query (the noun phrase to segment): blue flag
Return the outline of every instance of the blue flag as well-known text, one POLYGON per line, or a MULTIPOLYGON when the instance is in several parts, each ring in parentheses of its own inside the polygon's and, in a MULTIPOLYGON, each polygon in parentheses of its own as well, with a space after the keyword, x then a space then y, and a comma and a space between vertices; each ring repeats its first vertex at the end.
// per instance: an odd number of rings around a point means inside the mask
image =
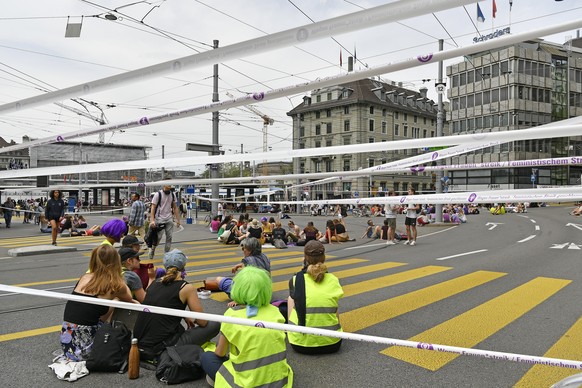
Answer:
POLYGON ((484 22, 485 20, 484 14, 482 12, 479 6, 479 4, 477 4, 477 21, 480 22, 484 22))

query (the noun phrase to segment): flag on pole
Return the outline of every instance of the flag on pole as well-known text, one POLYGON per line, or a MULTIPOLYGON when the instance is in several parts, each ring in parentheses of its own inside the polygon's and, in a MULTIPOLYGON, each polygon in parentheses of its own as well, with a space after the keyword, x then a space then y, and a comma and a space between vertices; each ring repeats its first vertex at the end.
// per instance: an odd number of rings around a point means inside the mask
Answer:
POLYGON ((511 13, 513 2, 513 0, 509 0, 509 10, 511 13))
POLYGON ((482 12, 480 8, 479 4, 477 4, 477 21, 480 22, 484 22, 485 20, 484 14, 482 12))
POLYGON ((342 51, 340 48, 340 54, 339 59, 340 67, 344 66, 343 65, 342 55, 342 51))
POLYGON ((493 0, 492 5, 492 17, 495 18, 496 16, 497 9, 496 5, 496 1, 494 0, 493 0))

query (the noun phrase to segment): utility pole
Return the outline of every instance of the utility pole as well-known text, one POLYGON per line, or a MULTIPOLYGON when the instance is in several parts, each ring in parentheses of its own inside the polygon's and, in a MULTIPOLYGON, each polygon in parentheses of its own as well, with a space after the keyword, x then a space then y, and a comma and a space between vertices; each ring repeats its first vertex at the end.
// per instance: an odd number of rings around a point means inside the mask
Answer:
MULTIPOLYGON (((243 177, 243 170, 244 162, 241 161, 240 164, 240 177, 243 177)), ((241 151, 240 149, 241 156, 242 156, 244 152, 243 149, 243 145, 241 142, 241 151)))
MULTIPOLYGON (((443 93, 439 92, 438 94, 437 117, 437 138, 443 136, 444 117, 443 102, 443 93)), ((444 175, 442 170, 436 170, 436 177, 435 188, 437 194, 443 194, 442 179, 444 175)), ((435 222, 442 223, 443 219, 442 204, 436 204, 435 209, 435 222)), ((442 85, 443 81, 443 62, 442 60, 438 62, 438 86, 442 85)), ((439 39, 438 43, 439 45, 439 51, 443 50, 444 43, 444 39, 439 39)), ((437 160, 436 162, 437 166, 442 164, 442 160, 437 160)))
MULTIPOLYGON (((161 174, 161 180, 164 180, 165 178, 165 169, 166 168, 162 167, 161 174)), ((162 159, 165 159, 165 145, 162 145, 162 159)))
MULTIPOLYGON (((212 144, 214 147, 213 155, 221 154, 218 149, 219 141, 219 115, 218 111, 212 112, 212 144)), ((218 209, 219 189, 220 187, 218 183, 212 183, 211 187, 212 191, 212 198, 215 201, 211 201, 211 214, 216 216, 218 209)), ((213 67, 213 89, 212 102, 219 102, 218 85, 218 62, 213 67)), ((210 169, 212 179, 219 179, 219 164, 211 164, 210 169)), ((213 40, 213 48, 217 49, 219 44, 219 40, 213 40)))

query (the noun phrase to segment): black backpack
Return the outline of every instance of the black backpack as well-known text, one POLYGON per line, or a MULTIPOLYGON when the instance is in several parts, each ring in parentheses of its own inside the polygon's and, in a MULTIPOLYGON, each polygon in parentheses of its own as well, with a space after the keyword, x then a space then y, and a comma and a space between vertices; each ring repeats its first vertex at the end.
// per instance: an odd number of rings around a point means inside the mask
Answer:
POLYGON ((201 355, 204 351, 199 345, 186 344, 188 345, 173 346, 167 347, 160 356, 156 371, 156 378, 162 382, 170 385, 199 379, 205 376, 205 372, 202 368, 200 359, 201 355))
POLYGON ((128 358, 131 345, 131 332, 123 322, 119 321, 114 321, 111 323, 104 323, 97 331, 94 340, 92 349, 86 362, 87 369, 91 372, 115 372, 124 373, 127 369, 128 358))

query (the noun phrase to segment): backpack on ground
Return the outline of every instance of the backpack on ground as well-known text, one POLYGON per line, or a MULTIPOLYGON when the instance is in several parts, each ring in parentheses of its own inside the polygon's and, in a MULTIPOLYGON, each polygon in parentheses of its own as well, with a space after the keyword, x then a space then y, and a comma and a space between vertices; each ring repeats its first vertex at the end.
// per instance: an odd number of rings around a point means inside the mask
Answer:
POLYGON ((407 240, 408 238, 408 236, 406 232, 395 232, 395 239, 400 240, 407 240))
POLYGON ((86 364, 87 369, 91 372, 115 372, 124 373, 127 369, 128 358, 131 345, 131 332, 123 322, 119 321, 114 321, 111 323, 104 323, 97 331, 94 339, 93 346, 86 364))
POLYGON ((205 376, 205 373, 201 366, 200 358, 203 350, 200 346, 188 344, 189 345, 171 346, 166 348, 160 356, 156 371, 156 378, 162 382, 170 385, 199 379, 205 376))

